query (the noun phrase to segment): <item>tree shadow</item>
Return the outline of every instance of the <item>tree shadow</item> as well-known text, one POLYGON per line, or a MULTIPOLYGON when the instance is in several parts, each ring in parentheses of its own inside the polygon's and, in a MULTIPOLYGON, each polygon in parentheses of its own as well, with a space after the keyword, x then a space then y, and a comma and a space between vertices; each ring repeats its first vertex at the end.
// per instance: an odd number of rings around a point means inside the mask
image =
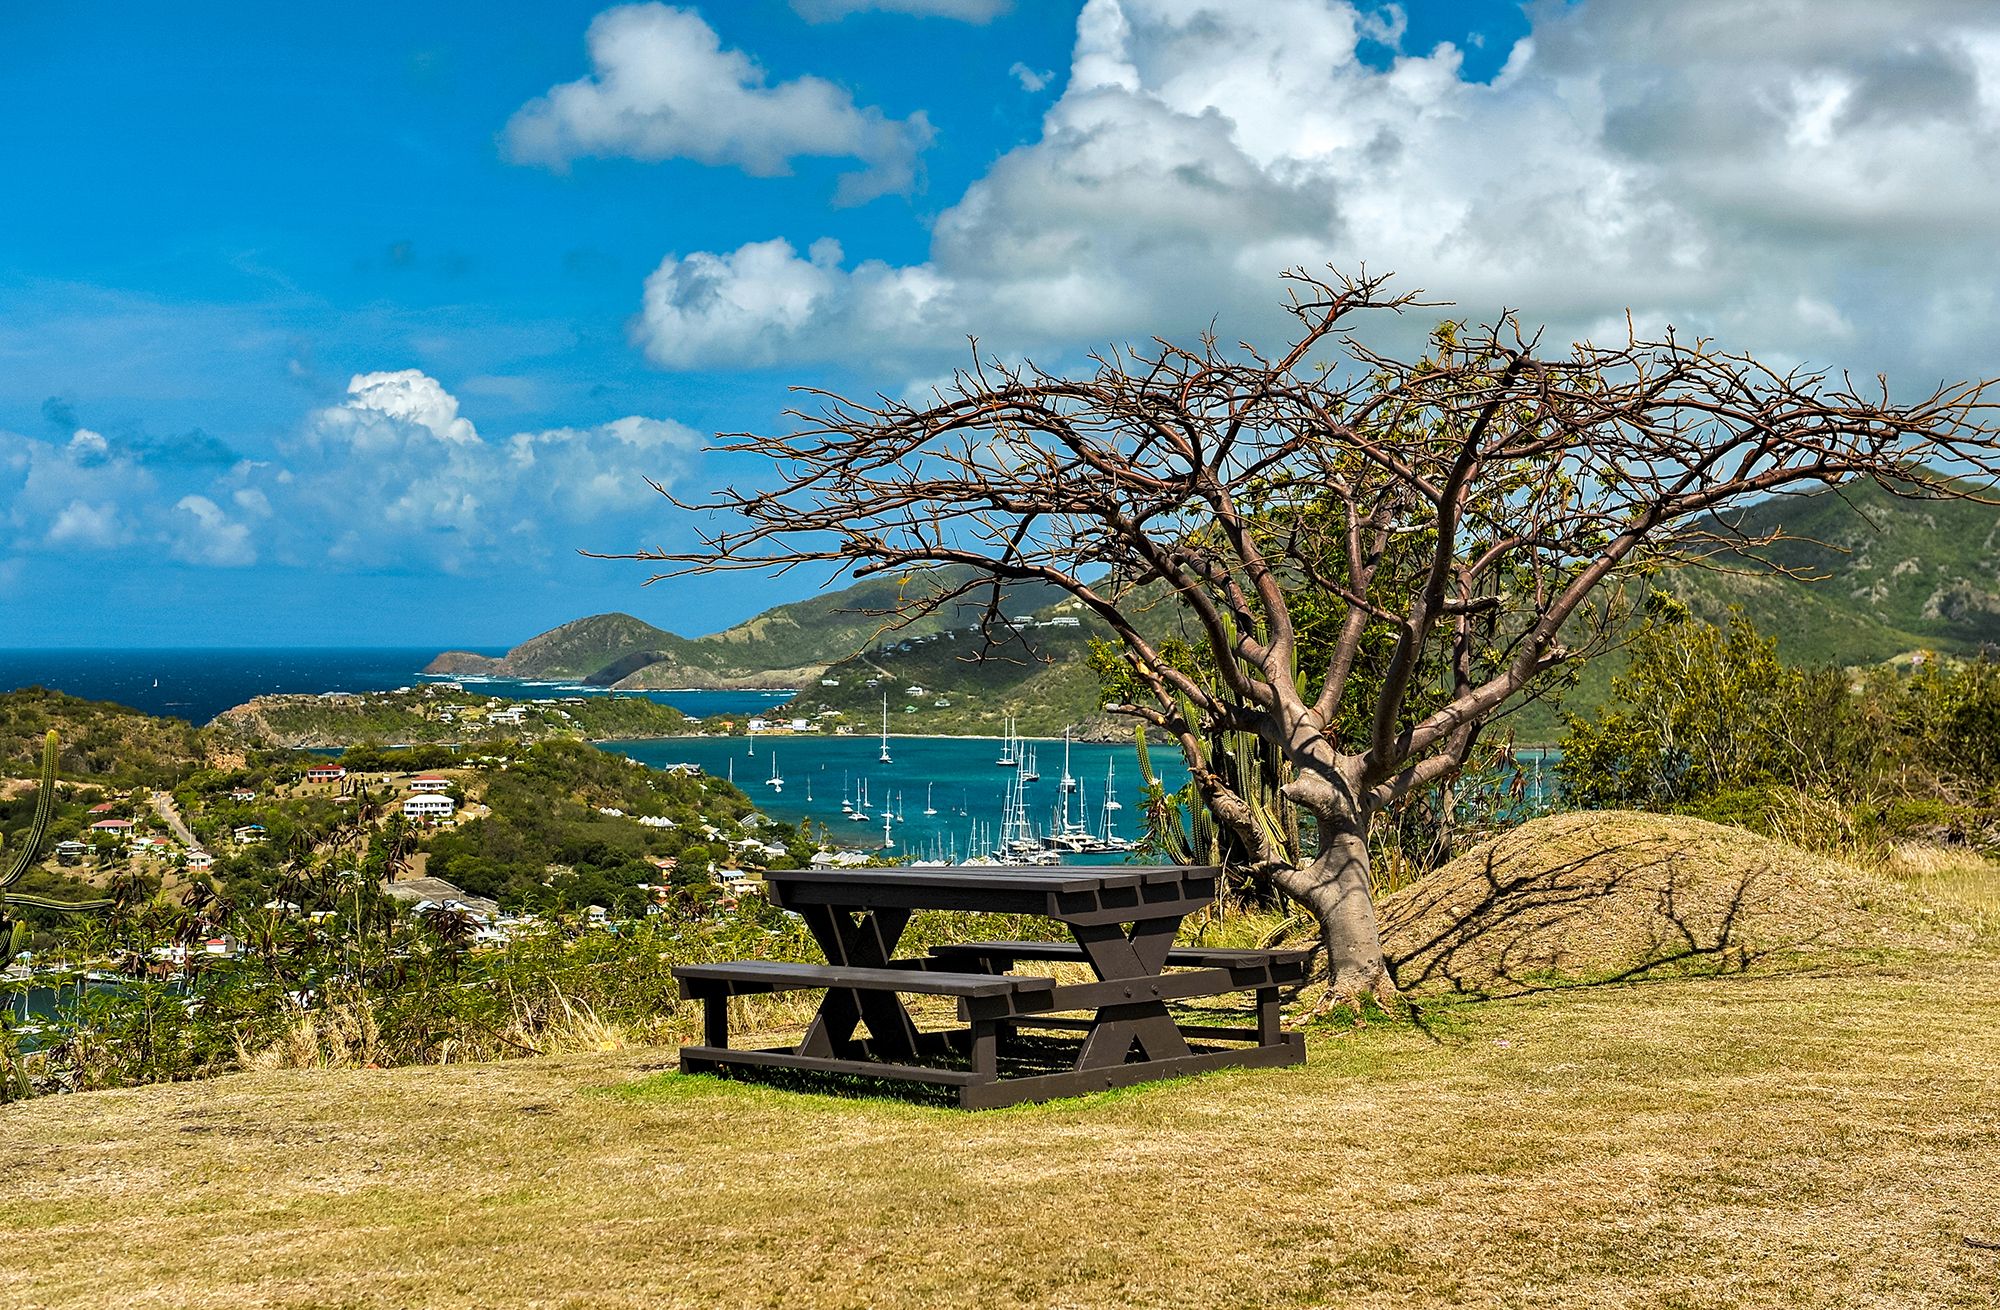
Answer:
POLYGON ((1798 934, 1750 935, 1749 922, 1780 888, 1781 874, 1763 859, 1725 868, 1702 843, 1654 836, 1612 843, 1551 864, 1520 858, 1521 848, 1504 840, 1488 845, 1478 879, 1418 888, 1384 906, 1383 931, 1391 975, 1403 992, 1439 988, 1470 997, 1520 994, 1589 985, 1612 985, 1664 974, 1743 972, 1782 953, 1797 951, 1825 937, 1826 927, 1798 934))

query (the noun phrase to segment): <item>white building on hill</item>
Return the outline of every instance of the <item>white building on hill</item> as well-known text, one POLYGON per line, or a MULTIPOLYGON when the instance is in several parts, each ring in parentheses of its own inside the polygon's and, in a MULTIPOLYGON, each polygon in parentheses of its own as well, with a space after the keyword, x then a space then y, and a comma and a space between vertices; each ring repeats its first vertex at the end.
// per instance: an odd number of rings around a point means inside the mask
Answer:
POLYGON ((406 818, 433 821, 452 818, 456 805, 450 797, 437 794, 415 794, 406 798, 402 805, 402 813, 406 818))

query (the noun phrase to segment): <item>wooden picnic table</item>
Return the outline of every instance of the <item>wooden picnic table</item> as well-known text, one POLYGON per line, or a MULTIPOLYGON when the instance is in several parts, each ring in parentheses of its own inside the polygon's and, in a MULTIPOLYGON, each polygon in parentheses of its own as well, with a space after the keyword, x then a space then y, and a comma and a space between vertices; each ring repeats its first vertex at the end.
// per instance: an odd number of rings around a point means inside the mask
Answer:
POLYGON ((1303 980, 1308 952, 1178 949, 1172 945, 1183 918, 1213 901, 1221 871, 1212 867, 1091 867, 822 870, 769 871, 765 880, 774 903, 801 916, 828 961, 823 965, 759 960, 675 967, 684 994, 705 1002, 704 1042, 681 1050, 683 1071, 742 1073, 787 1070, 932 1084, 954 1089, 960 1106, 982 1108, 1057 1097, 1216 1068, 1287 1066, 1304 1061, 1303 1037, 1279 1027, 1279 988, 1303 980), (923 958, 897 958, 896 947, 913 913, 920 909, 1046 916, 1069 928, 1070 942, 968 942, 935 948, 923 958), (727 998, 735 995, 824 987, 827 994, 798 1046, 748 1050, 729 1047, 727 998), (1254 991, 1256 1019, 1251 1027, 1177 1023, 1167 1002, 1254 991), (962 1027, 925 1031, 899 998, 904 994, 954 997, 962 1027), (1064 984, 1049 976, 1011 973, 1024 960, 1089 964, 1095 980, 1064 984))

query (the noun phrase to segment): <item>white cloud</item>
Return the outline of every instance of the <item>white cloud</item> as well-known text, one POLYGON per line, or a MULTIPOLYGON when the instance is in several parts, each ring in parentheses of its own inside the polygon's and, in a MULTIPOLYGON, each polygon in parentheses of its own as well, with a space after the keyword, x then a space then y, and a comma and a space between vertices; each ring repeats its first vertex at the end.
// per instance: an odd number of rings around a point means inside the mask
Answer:
POLYGON ((836 199, 850 204, 913 188, 918 155, 931 143, 933 131, 921 111, 899 121, 872 107, 857 107, 847 91, 819 77, 805 76, 771 85, 765 70, 743 51, 724 49, 718 36, 695 11, 654 3, 608 9, 593 21, 586 36, 593 72, 582 79, 556 86, 518 110, 504 131, 509 152, 516 161, 563 167, 579 157, 686 158, 712 165, 732 165, 759 177, 788 174, 792 160, 809 157, 859 160, 866 168, 842 177, 836 199))
POLYGON ((110 502, 93 505, 80 500, 73 500, 56 515, 45 537, 46 545, 95 549, 110 549, 122 543, 125 537, 116 508, 110 502))
POLYGON ((382 418, 418 425, 440 441, 466 445, 479 440, 473 424, 458 415, 458 402, 435 380, 415 369, 355 375, 348 385, 348 401, 323 416, 328 422, 339 418, 361 430, 382 418))
MULTIPOLYGON (((700 434, 673 421, 633 416, 598 425, 518 433, 494 442, 481 439, 442 384, 417 370, 360 375, 350 387, 350 399, 312 414, 289 456, 290 481, 269 486, 279 514, 315 526, 300 548, 325 551, 336 564, 464 569, 506 550, 517 561, 521 552, 583 545, 595 517, 629 511, 656 499, 645 478, 672 483, 704 443, 700 434)), ((240 491, 236 503, 251 508, 240 491)))
POLYGON ((217 504, 206 496, 190 493, 176 502, 176 532, 171 548, 174 557, 188 563, 217 567, 244 567, 256 563, 257 553, 246 525, 229 517, 217 504))
POLYGON ((462 571, 504 556, 511 565, 528 567, 581 546, 617 544, 636 538, 659 501, 647 478, 669 485, 685 475, 705 443, 704 435, 671 420, 632 415, 600 424, 529 430, 488 441, 460 411, 457 399, 438 380, 416 369, 357 374, 344 401, 311 412, 271 458, 148 466, 130 442, 83 430, 60 442, 0 431, 0 571, 31 555, 124 549, 211 568, 240 568, 262 563, 300 567, 462 571))
POLYGON ((1050 70, 1036 71, 1022 61, 1015 61, 1008 70, 1025 92, 1038 93, 1045 89, 1054 79, 1054 73, 1050 70))
POLYGON ((1005 155, 934 223, 929 257, 919 264, 843 266, 822 247, 804 259, 782 241, 669 257, 650 278, 637 334, 656 362, 672 367, 824 360, 928 364, 961 351, 969 332, 998 349, 1048 351, 1163 332, 1184 337, 1219 315, 1225 335, 1282 333, 1277 272, 1295 264, 1391 270, 1478 315, 1508 304, 1566 334, 1621 322, 1624 308, 1778 356, 1924 373, 1991 371, 1986 344, 2000 335, 2000 308, 1986 291, 2000 220, 2000 7, 1949 0, 1826 0, 1746 6, 1731 0, 1597 0, 1533 8, 1535 27, 1492 82, 1470 81, 1452 45, 1374 67, 1357 57, 1362 43, 1404 40, 1400 13, 1330 0, 1087 0, 1062 96, 1046 113, 1039 139, 1005 155))
POLYGON ((834 21, 860 12, 879 11, 918 16, 935 16, 982 24, 1011 8, 1012 0, 792 0, 793 9, 810 22, 834 21))

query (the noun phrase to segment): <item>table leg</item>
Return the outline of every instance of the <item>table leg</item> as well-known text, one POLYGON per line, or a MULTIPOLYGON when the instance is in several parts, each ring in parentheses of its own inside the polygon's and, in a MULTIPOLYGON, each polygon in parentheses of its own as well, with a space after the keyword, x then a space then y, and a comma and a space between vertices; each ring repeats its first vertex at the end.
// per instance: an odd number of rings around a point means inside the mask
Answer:
MULTIPOLYGON (((1146 1000, 1102 1008, 1079 1054, 1078 1070, 1125 1064, 1136 1041, 1144 1059, 1160 1060, 1193 1054, 1162 1000, 1146 1000)), ((1104 981, 1151 978, 1162 972, 1182 916, 1135 921, 1129 933, 1117 925, 1072 925, 1072 930, 1098 977, 1104 981)))
MULTIPOLYGON (((798 1052, 806 1055, 851 1058, 857 1053, 854 1034, 858 1025, 866 1023, 877 1059, 909 1062, 917 1057, 918 1033, 909 1013, 895 993, 829 988, 798 1052)), ((909 910, 883 909, 855 912, 827 906, 807 905, 799 910, 829 964, 873 968, 886 967, 911 915, 909 910)))

